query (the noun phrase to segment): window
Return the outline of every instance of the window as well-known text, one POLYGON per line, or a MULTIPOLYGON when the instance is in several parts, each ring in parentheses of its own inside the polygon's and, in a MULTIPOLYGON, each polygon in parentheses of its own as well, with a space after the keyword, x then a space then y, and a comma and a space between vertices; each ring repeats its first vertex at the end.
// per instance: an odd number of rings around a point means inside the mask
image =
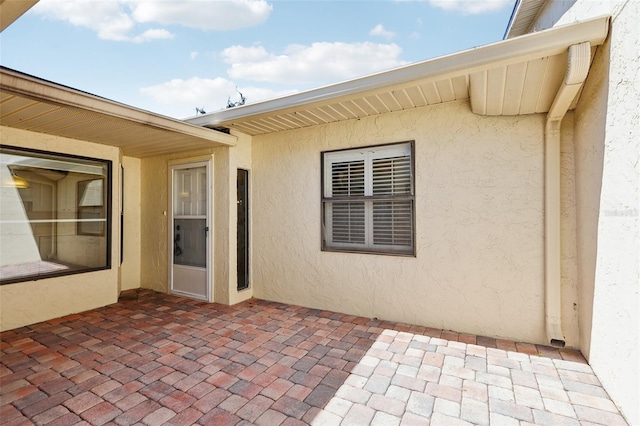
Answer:
POLYGON ((101 160, 1 146, 0 151, 0 239, 0 284, 110 268, 110 244, 111 162, 101 160))
POLYGON ((323 207, 322 250, 366 252, 390 254, 414 255, 414 209, 413 142, 328 152, 322 153, 323 187, 322 203, 323 207))

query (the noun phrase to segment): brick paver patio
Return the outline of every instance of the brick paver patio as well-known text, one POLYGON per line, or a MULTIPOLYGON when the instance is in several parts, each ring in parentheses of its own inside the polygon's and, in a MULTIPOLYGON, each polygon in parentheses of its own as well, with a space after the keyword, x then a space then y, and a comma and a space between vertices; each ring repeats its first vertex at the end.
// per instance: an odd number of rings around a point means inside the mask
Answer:
POLYGON ((147 425, 293 425, 300 424, 329 425, 485 425, 627 425, 582 356, 576 352, 352 316, 276 303, 253 300, 231 307, 200 302, 145 290, 128 292, 118 304, 2 333, 0 375, 0 422, 4 425, 142 424, 147 425))

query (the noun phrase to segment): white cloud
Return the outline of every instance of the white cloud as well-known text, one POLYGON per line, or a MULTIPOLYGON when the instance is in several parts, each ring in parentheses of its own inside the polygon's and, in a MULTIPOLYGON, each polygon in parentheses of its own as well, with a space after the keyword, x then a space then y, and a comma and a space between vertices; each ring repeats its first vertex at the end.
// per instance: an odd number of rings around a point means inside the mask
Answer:
POLYGON ((174 35, 168 31, 163 29, 150 29, 137 36, 131 38, 131 41, 139 43, 141 42, 145 42, 153 40, 162 39, 170 39, 174 38, 174 35))
POLYGON ((93 2, 78 0, 68 0, 64 1, 48 0, 42 0, 34 6, 33 11, 37 13, 53 19, 66 21, 74 25, 93 29, 101 39, 120 41, 130 40, 130 37, 126 35, 135 28, 135 23, 118 2, 112 1, 101 1, 93 2))
POLYGON ((466 14, 477 14, 499 10, 508 6, 512 6, 514 0, 429 0, 430 4, 435 7, 441 8, 448 11, 454 11, 466 14))
POLYGON ((197 1, 191 0, 173 1, 131 1, 133 8, 132 16, 138 23, 154 22, 166 25, 177 25, 204 30, 224 31, 255 26, 266 21, 273 9, 272 5, 263 0, 203 0, 197 1))
POLYGON ((269 89, 254 87, 237 88, 232 81, 222 78, 207 79, 206 78, 193 77, 187 80, 181 79, 175 79, 153 86, 141 88, 140 93, 151 98, 157 103, 153 110, 176 118, 184 118, 196 115, 196 108, 203 108, 207 112, 214 112, 225 108, 228 100, 235 101, 239 99, 238 89, 247 97, 247 103, 250 103, 294 93, 292 90, 282 91, 274 91, 269 89))
POLYGON ((222 51, 221 56, 225 62, 231 65, 227 72, 233 80, 248 80, 275 83, 296 84, 310 84, 317 85, 331 83, 396 67, 407 63, 399 59, 402 50, 397 44, 318 42, 311 45, 289 45, 282 54, 269 53, 263 46, 233 46, 222 51))
POLYGON ((193 51, 190 53, 190 57, 193 61, 194 60, 199 56, 199 52, 195 51, 193 51))
POLYGON ((263 46, 257 45, 248 47, 240 46, 232 46, 223 50, 221 53, 222 58, 224 62, 229 64, 240 63, 264 61, 269 59, 270 55, 263 46))
POLYGON ((380 36, 384 38, 389 39, 393 38, 396 34, 394 32, 386 30, 382 24, 379 24, 369 31, 369 35, 376 36, 380 36))
POLYGON ((102 0, 98 1, 76 0, 41 0, 34 6, 33 11, 48 18, 66 21, 73 25, 88 28, 95 31, 101 39, 116 41, 140 42, 174 37, 167 29, 141 29, 142 24, 148 25, 177 25, 204 30, 213 30, 222 31, 255 26, 267 20, 272 10, 272 6, 264 0, 183 0, 161 1, 127 0, 102 0), (136 30, 143 32, 135 35, 136 30))
MULTIPOLYGON (((418 1, 427 1, 431 6, 443 9, 448 11, 459 12, 465 14, 478 14, 500 10, 505 7, 513 7, 514 0, 416 0, 418 1)), ((415 1, 415 0, 394 0, 398 2, 415 1)))

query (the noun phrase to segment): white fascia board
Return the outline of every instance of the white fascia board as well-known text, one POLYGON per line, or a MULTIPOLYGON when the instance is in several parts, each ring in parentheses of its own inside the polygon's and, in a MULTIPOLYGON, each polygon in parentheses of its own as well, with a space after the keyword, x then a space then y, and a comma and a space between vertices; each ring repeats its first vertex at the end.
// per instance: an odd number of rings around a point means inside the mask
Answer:
POLYGON ((91 94, 44 80, 3 67, 0 70, 0 90, 44 102, 73 107, 151 127, 190 136, 224 145, 234 146, 237 141, 237 137, 210 129, 205 128, 182 121, 136 108, 91 94))
POLYGON ((330 101, 337 98, 423 79, 452 77, 511 63, 558 54, 567 50, 569 46, 587 41, 593 46, 602 44, 607 36, 609 28, 609 15, 587 20, 482 46, 355 79, 279 98, 231 108, 191 118, 184 120, 192 124, 203 126, 216 126, 223 123, 291 108, 306 106, 313 103, 330 101))

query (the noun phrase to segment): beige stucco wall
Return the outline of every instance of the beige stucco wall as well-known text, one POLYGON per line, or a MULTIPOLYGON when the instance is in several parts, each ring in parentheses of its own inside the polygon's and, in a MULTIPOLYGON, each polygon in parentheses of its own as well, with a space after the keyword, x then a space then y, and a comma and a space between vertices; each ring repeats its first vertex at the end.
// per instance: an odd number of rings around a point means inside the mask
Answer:
POLYGON ((575 128, 577 223, 577 265, 579 277, 579 316, 581 349, 611 395, 632 424, 640 422, 638 393, 639 319, 638 285, 640 281, 638 270, 640 255, 638 177, 639 138, 638 113, 640 98, 636 84, 639 72, 637 19, 640 14, 638 3, 631 1, 580 1, 550 2, 540 15, 537 27, 544 28, 604 14, 612 15, 611 33, 608 42, 598 50, 576 113, 575 128))
POLYGON ((633 0, 615 0, 603 1, 581 0, 547 2, 535 26, 540 29, 606 14, 612 16, 609 40, 597 52, 575 115, 575 129, 577 248, 577 267, 579 279, 579 318, 581 349, 609 393, 631 424, 640 424, 640 364, 640 297, 638 291, 640 283, 640 171, 638 167, 640 155, 640 90, 637 83, 640 78, 639 34, 637 24, 640 17, 640 3, 633 0))
POLYGON ((232 304, 252 297, 253 293, 252 289, 236 292, 236 171, 238 167, 249 168, 251 152, 249 138, 245 136, 239 138, 237 145, 232 148, 222 147, 191 152, 147 158, 141 160, 141 214, 144 219, 141 225, 142 252, 141 257, 141 287, 164 292, 168 292, 168 215, 164 214, 169 210, 168 199, 169 189, 168 184, 169 162, 185 160, 191 158, 213 158, 213 169, 212 230, 210 234, 213 239, 213 269, 212 273, 213 287, 213 301, 228 304, 232 304))
MULTIPOLYGON (((513 117, 481 117, 471 113, 467 104, 460 102, 313 128, 255 137, 252 148, 253 168, 253 247, 254 295, 260 298, 483 335, 544 343, 543 230, 543 116, 513 117), (415 140, 416 192, 416 258, 364 254, 321 252, 320 247, 320 152, 326 150, 402 141, 415 140)), ((565 323, 570 336, 577 336, 577 325, 565 323)), ((574 299, 563 301, 563 306, 573 311, 574 299)), ((577 345, 577 337, 570 337, 569 345, 577 345)))
POLYGON ((82 155, 95 158, 111 160, 113 173, 112 214, 112 232, 111 269, 52 278, 4 285, 0 286, 0 330, 6 330, 103 306, 116 302, 118 295, 119 267, 119 243, 118 232, 119 224, 116 207, 119 203, 119 176, 116 172, 119 168, 119 149, 96 144, 9 128, 0 127, 1 144, 48 151, 65 154, 82 155))
POLYGON ((584 349, 594 370, 612 397, 631 424, 640 424, 640 313, 640 195, 640 115, 640 90, 637 83, 640 78, 640 56, 637 51, 640 40, 637 25, 640 14, 640 3, 633 1, 587 2, 579 0, 561 20, 579 19, 589 13, 612 14, 611 32, 607 44, 600 49, 589 78, 587 97, 581 100, 579 109, 580 119, 576 124, 576 138, 581 144, 576 151, 584 160, 578 176, 583 179, 582 190, 585 200, 582 213, 584 227, 580 236, 588 242, 581 264, 586 292, 583 296, 587 305, 592 294, 592 310, 584 313, 586 333, 591 332, 589 344, 584 349), (590 193, 587 185, 593 185, 590 193))
POLYGON ((140 288, 141 266, 141 159, 123 156, 122 159, 122 165, 124 170, 123 205, 124 218, 123 231, 123 259, 121 267, 121 286, 120 291, 140 288))

